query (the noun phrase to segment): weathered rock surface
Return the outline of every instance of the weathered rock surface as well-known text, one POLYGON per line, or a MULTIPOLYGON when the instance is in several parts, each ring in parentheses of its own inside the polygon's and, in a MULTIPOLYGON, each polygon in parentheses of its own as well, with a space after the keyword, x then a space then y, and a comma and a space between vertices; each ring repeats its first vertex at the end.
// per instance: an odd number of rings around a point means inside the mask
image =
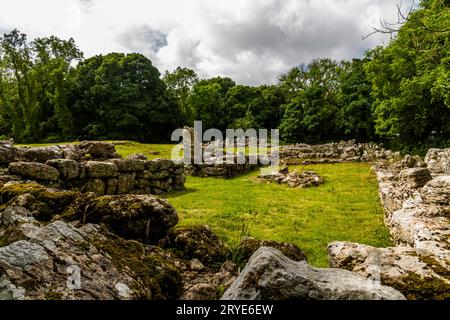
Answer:
POLYGON ((81 153, 85 155, 89 155, 94 158, 99 159, 107 159, 116 158, 119 156, 116 152, 115 146, 113 143, 96 141, 83 141, 77 146, 81 153))
POLYGON ((447 149, 430 149, 427 154, 424 160, 425 160, 426 164, 433 176, 444 175, 450 175, 450 148, 447 149))
POLYGON ((426 184, 420 191, 423 203, 432 205, 436 205, 440 206, 442 210, 444 215, 448 217, 450 216, 450 175, 446 175, 444 176, 439 176, 426 184))
POLYGON ((1 144, 0 147, 0 165, 8 164, 12 162, 17 161, 18 153, 18 149, 14 148, 15 147, 11 144, 1 144))
POLYGON ((79 220, 85 223, 92 223, 105 225, 109 230, 126 239, 137 240, 146 243, 155 243, 167 235, 168 230, 178 223, 178 215, 174 208, 165 200, 147 195, 125 195, 119 196, 86 197, 78 199, 64 214, 63 217, 68 220, 79 220))
POLYGON ((179 253, 181 258, 188 260, 197 259, 207 266, 216 269, 229 258, 231 254, 229 250, 217 236, 212 231, 208 226, 190 226, 188 227, 182 227, 171 230, 165 239, 159 244, 166 248, 174 249, 179 253))
POLYGON ((223 293, 236 279, 238 269, 236 265, 230 261, 227 261, 223 264, 218 272, 216 272, 206 267, 197 259, 193 259, 188 263, 183 265, 182 269, 183 285, 183 293, 180 299, 183 300, 216 300, 220 298, 223 293))
POLYGON ((113 163, 105 162, 89 161, 86 165, 87 173, 88 177, 93 178, 104 178, 113 177, 117 176, 118 170, 117 166, 113 163))
POLYGON ((399 179, 401 184, 402 183, 405 187, 410 188, 418 188, 423 187, 426 183, 432 179, 431 175, 428 169, 427 168, 419 167, 413 167, 415 168, 410 168, 402 170, 399 174, 399 179))
POLYGON ((27 148, 23 149, 22 156, 23 154, 23 160, 29 162, 34 162, 45 163, 50 160, 57 159, 61 159, 65 156, 61 147, 55 146, 51 146, 47 147, 39 147, 27 148))
POLYGON ((78 227, 60 221, 56 221, 44 226, 35 221, 27 209, 19 207, 8 207, 9 212, 5 211, 0 214, 1 231, 7 232, 2 236, 10 243, 0 247, 0 297, 6 299, 144 299, 176 299, 181 293, 181 277, 178 270, 168 258, 153 251, 147 251, 142 244, 121 239, 103 230, 98 226, 89 224, 78 227))
POLYGON ((306 188, 314 186, 318 186, 324 183, 325 181, 321 176, 316 173, 312 171, 308 171, 298 172, 296 171, 289 173, 288 168, 285 170, 280 170, 279 172, 275 172, 271 174, 258 176, 258 180, 262 181, 278 183, 279 184, 285 184, 292 188, 306 188))
POLYGON ((296 262, 289 259, 276 249, 267 247, 260 247, 255 253, 237 279, 225 293, 221 299, 226 300, 290 300, 297 299, 320 300, 335 300, 339 299, 346 300, 388 300, 403 300, 404 296, 395 289, 388 287, 349 271, 340 269, 325 269, 313 268, 304 261, 296 262))
POLYGON ((365 245, 346 242, 335 242, 328 245, 331 267, 350 270, 370 279, 381 281, 382 284, 391 286, 402 292, 409 299, 450 299, 450 269, 425 251, 407 246, 401 246, 390 248, 376 248, 365 245))
POLYGON ((53 167, 41 163, 35 162, 14 162, 9 164, 9 170, 12 174, 19 175, 25 178, 48 181, 57 181, 59 178, 59 171, 53 167))
POLYGON ((63 213, 74 200, 82 195, 78 192, 47 188, 41 185, 35 183, 13 182, 8 182, 0 190, 0 203, 6 204, 9 203, 16 204, 30 210, 35 218, 42 221, 50 221, 55 216, 63 213))
POLYGON ((246 263, 254 253, 261 247, 270 247, 274 248, 278 250, 288 258, 294 261, 307 261, 307 257, 299 247, 293 244, 283 242, 259 240, 251 237, 244 237, 241 241, 236 253, 240 260, 246 263))
POLYGON ((402 161, 395 162, 389 161, 375 165, 374 169, 378 177, 380 198, 385 212, 385 223, 388 227, 396 247, 379 249, 368 246, 350 243, 333 243, 329 245, 329 252, 331 265, 357 272, 368 277, 378 276, 382 283, 393 286, 403 293, 410 299, 450 299, 450 222, 449 218, 450 194, 450 176, 441 174, 447 165, 446 152, 441 150, 430 150, 424 163, 419 157, 406 156, 402 161))
POLYGON ((385 149, 378 145, 373 143, 357 143, 354 141, 342 141, 338 143, 330 143, 318 145, 299 144, 282 147, 280 151, 280 157, 285 164, 299 164, 324 163, 347 162, 370 161, 375 161, 381 159, 387 159, 399 156, 399 154, 385 149))
POLYGON ((81 170, 79 163, 77 161, 68 159, 53 159, 55 160, 50 160, 46 162, 46 164, 55 168, 60 172, 62 178, 68 180, 76 179, 80 176, 81 170))

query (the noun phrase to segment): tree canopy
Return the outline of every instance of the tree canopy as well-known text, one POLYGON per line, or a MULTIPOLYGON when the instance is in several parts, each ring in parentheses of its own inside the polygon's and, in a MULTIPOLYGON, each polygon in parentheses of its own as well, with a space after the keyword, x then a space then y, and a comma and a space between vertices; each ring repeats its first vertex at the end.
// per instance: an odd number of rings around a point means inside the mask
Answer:
POLYGON ((306 64, 300 64, 279 77, 278 84, 251 86, 238 84, 229 77, 200 78, 192 69, 181 67, 162 75, 147 57, 137 53, 128 54, 112 53, 84 59, 73 39, 63 40, 53 36, 29 41, 24 33, 14 30, 0 38, 0 137, 12 137, 21 142, 57 141, 81 139, 130 139, 151 142, 168 141, 173 128, 192 125, 195 120, 202 120, 204 128, 280 129, 283 141, 313 143, 344 139, 355 139, 361 141, 383 141, 391 147, 406 151, 450 145, 450 5, 448 0, 424 0, 405 19, 404 24, 397 30, 389 43, 366 52, 363 57, 349 61, 336 61, 326 58, 317 58, 306 64))

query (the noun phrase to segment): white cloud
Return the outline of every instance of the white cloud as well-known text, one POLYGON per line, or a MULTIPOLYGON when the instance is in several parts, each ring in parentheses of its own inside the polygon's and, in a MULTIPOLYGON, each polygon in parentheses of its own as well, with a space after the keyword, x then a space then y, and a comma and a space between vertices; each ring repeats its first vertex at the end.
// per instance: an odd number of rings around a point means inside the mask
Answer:
POLYGON ((27 33, 31 38, 53 34, 63 38, 73 37, 87 57, 101 53, 138 51, 149 57, 160 70, 173 69, 180 65, 192 68, 203 77, 222 75, 230 76, 238 82, 246 84, 258 84, 276 81, 279 74, 300 63, 306 63, 315 57, 328 57, 336 59, 348 59, 360 56, 363 51, 389 39, 376 35, 364 41, 360 38, 370 32, 369 26, 384 18, 396 19, 396 3, 391 0, 188 0, 44 0, 37 1, 21 0, 3 0, 0 16, 0 31, 15 28, 27 33))

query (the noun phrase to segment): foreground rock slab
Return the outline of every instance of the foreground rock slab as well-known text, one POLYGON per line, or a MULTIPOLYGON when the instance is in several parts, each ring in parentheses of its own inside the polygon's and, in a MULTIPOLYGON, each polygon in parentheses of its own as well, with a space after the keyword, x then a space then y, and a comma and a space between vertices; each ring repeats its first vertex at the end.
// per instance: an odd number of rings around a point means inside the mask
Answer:
POLYGON ((77 227, 59 220, 46 225, 39 224, 27 209, 20 207, 8 207, 0 216, 1 237, 5 243, 0 248, 0 299, 17 300, 25 299, 42 300, 78 299, 82 300, 151 299, 177 299, 181 288, 181 276, 169 257, 159 252, 150 252, 140 243, 121 239, 96 225, 88 224, 77 227))
POLYGON ((224 294, 221 300, 288 300, 297 299, 320 300, 402 300, 406 299, 400 292, 390 287, 384 286, 376 282, 349 271, 340 269, 321 269, 312 267, 304 261, 296 262, 289 259, 276 249, 267 247, 261 247, 254 254, 238 278, 224 294))
POLYGON ((340 268, 355 272, 365 277, 381 281, 382 284, 391 286, 402 292, 409 300, 426 299, 441 300, 446 299, 450 299, 450 270, 435 257, 423 251, 407 246, 401 246, 389 248, 376 248, 366 245, 347 242, 334 242, 328 245, 331 267, 340 268))

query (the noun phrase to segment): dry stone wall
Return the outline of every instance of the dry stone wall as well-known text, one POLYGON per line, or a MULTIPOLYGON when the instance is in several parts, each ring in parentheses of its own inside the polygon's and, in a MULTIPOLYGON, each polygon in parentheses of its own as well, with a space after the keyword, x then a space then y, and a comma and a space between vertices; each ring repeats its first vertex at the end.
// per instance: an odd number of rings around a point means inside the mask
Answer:
POLYGON ((98 195, 137 194, 158 194, 183 189, 185 181, 184 172, 184 166, 165 159, 159 159, 151 161, 136 158, 122 159, 116 152, 114 144, 101 142, 83 142, 78 145, 72 145, 30 148, 16 148, 10 144, 0 144, 0 183, 5 183, 9 181, 32 180, 51 187, 84 192, 93 192, 98 195))
POLYGON ((401 161, 393 163, 386 162, 377 164, 374 168, 378 178, 380 198, 385 212, 385 224, 389 227, 395 247, 381 249, 359 244, 344 242, 337 242, 329 244, 329 252, 332 266, 346 269, 357 272, 367 277, 380 279, 385 284, 395 287, 403 293, 410 299, 450 299, 450 149, 441 150, 431 149, 426 156, 424 161, 418 157, 407 156, 401 161))
POLYGON ((317 145, 299 144, 292 145, 281 147, 280 154, 281 161, 287 164, 301 164, 324 163, 355 162, 366 162, 375 161, 381 159, 388 159, 394 157, 399 156, 399 153, 393 152, 385 149, 379 145, 374 143, 357 143, 353 141, 343 141, 336 143, 330 143, 317 145))

